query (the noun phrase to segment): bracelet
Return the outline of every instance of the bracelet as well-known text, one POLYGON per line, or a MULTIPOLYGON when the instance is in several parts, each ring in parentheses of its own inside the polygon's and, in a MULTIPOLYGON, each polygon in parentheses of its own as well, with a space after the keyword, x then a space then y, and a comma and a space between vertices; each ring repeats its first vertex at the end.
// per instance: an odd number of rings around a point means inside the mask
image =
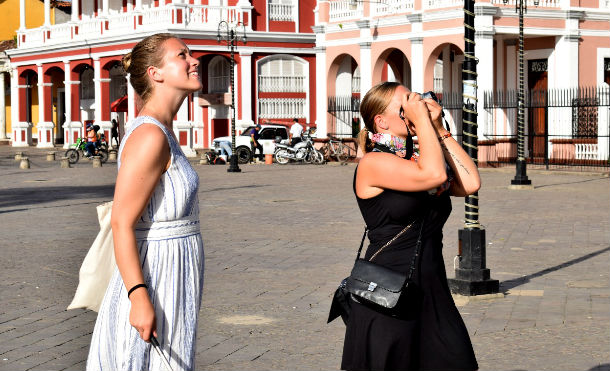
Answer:
POLYGON ((441 142, 448 138, 452 137, 452 134, 448 131, 447 133, 437 138, 440 140, 438 141, 442 141, 441 142))
POLYGON ((127 295, 129 299, 129 297, 133 291, 134 291, 139 288, 143 287, 147 289, 148 289, 147 285, 142 283, 134 286, 129 290, 127 295))

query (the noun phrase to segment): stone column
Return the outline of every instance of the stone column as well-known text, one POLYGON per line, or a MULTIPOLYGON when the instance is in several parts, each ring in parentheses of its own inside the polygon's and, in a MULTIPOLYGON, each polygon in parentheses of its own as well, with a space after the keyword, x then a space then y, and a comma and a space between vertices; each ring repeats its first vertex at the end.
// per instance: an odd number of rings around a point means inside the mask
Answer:
MULTIPOLYGON (((108 15, 109 4, 109 0, 102 0, 102 15, 103 17, 107 17, 108 15)), ((77 0, 72 0, 75 1, 77 0)))
POLYGON ((494 32, 477 31, 475 39, 475 55, 478 59, 477 70, 478 75, 477 82, 478 87, 477 94, 478 102, 477 100, 478 123, 477 130, 479 138, 484 134, 495 134, 497 128, 492 127, 494 122, 485 110, 484 105, 484 93, 491 92, 494 86, 494 71, 493 40, 494 32))
POLYGON ((65 97, 64 101, 65 109, 65 119, 64 124, 62 130, 64 130, 64 148, 69 147, 70 139, 70 129, 72 117, 72 101, 71 97, 72 93, 72 81, 70 81, 70 66, 69 61, 63 61, 64 65, 64 74, 65 78, 64 83, 65 89, 64 87, 65 97))
POLYGON ((93 82, 94 80, 94 101, 95 99, 94 108, 94 119, 97 125, 102 121, 102 111, 101 106, 102 108, 101 75, 101 64, 98 56, 93 58, 94 77, 93 82))
POLYGON ((251 73, 252 67, 252 60, 251 62, 252 51, 248 50, 239 51, 241 61, 240 65, 241 69, 242 95, 241 93, 241 121, 239 124, 243 127, 253 125, 252 112, 252 81, 250 76, 256 75, 251 73))
POLYGON ((79 2, 78 0, 74 0, 71 4, 71 22, 78 22, 79 20, 79 2))
POLYGON ((46 27, 49 27, 50 25, 50 0, 44 0, 44 24, 42 24, 46 27))
POLYGON ((442 74, 443 81, 442 88, 443 92, 451 92, 451 83, 453 78, 452 73, 452 64, 450 56, 451 54, 451 50, 450 46, 446 46, 442 51, 443 71, 443 76, 442 74))
POLYGON ((19 106, 19 88, 18 69, 14 68, 11 75, 11 93, 10 97, 11 103, 11 112, 12 132, 10 136, 14 142, 15 138, 15 132, 14 125, 19 122, 19 109, 15 108, 19 106))
POLYGON ((412 68, 411 79, 411 91, 423 93, 424 91, 424 75, 423 50, 423 37, 416 37, 411 39, 410 38, 411 44, 412 68))
POLYGON ((364 98, 364 96, 372 86, 372 73, 371 46, 371 42, 365 42, 359 43, 360 49, 360 96, 364 98))
MULTIPOLYGON (((316 126, 316 134, 318 138, 326 138, 328 133, 327 118, 327 106, 328 92, 326 80, 327 76, 326 63, 326 55, 324 47, 315 47, 314 49, 316 57, 316 83, 315 87, 316 91, 316 118, 315 122, 316 126)), ((316 45, 319 45, 323 43, 325 39, 325 25, 318 25, 313 26, 313 30, 316 35, 316 45)), ((316 11, 316 15, 319 16, 319 15, 316 11)))
POLYGON ((135 117, 135 94, 136 94, 134 89, 130 82, 130 74, 126 74, 127 85, 128 105, 128 122, 134 119, 135 117))
POLYGON ((4 72, 0 71, 0 139, 7 139, 6 132, 6 113, 5 90, 5 77, 4 72))
POLYGON ((38 139, 37 147, 53 147, 54 137, 53 133, 54 125, 50 117, 47 117, 48 111, 48 106, 50 102, 50 96, 48 96, 49 90, 45 81, 42 64, 37 64, 38 80, 38 98, 39 118, 39 122, 37 123, 38 139))
POLYGON ((26 28, 26 11, 25 0, 20 0, 19 4, 20 6, 20 26, 19 30, 23 32, 26 28))
POLYGON ((189 120, 189 104, 190 96, 187 96, 180 107, 178 112, 176 116, 178 120, 174 120, 173 127, 174 132, 176 135, 183 152, 189 157, 196 156, 196 152, 193 150, 192 129, 192 124, 189 120))

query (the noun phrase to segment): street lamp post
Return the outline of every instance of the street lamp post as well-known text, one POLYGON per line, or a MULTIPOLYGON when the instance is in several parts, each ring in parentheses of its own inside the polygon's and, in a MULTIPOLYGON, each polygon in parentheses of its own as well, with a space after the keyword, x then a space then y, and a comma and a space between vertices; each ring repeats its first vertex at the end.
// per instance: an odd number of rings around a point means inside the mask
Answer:
POLYGON ((232 153, 230 160, 230 164, 227 170, 229 172, 242 172, 238 165, 238 157, 236 153, 235 124, 236 117, 234 85, 234 67, 235 63, 234 54, 237 42, 242 41, 245 45, 247 41, 244 24, 241 21, 231 25, 225 21, 221 21, 218 25, 217 34, 217 38, 218 42, 225 41, 227 44, 230 51, 230 74, 231 96, 231 103, 232 117, 231 121, 232 153))
MULTIPOLYGON (((516 10, 519 16, 519 42, 518 53, 519 75, 518 100, 517 125, 517 152, 516 171, 515 178, 511 180, 510 189, 524 189, 531 188, 531 180, 527 178, 526 161, 524 151, 524 112, 525 108, 524 101, 525 96, 524 89, 524 71, 523 52, 524 48, 523 19, 524 13, 527 9, 526 0, 516 0, 516 10)), ((534 0, 534 4, 538 5, 539 0, 534 0)), ((506 4, 509 0, 502 0, 506 4)))
MULTIPOLYGON (((480 227, 479 219, 478 192, 465 198, 465 227, 458 231, 459 246, 458 251, 459 264, 455 271, 455 278, 447 279, 451 290, 455 293, 468 296, 499 293, 499 281, 490 278, 490 271, 486 266, 486 253, 485 230, 480 227)), ((477 163, 478 152, 477 117, 477 74, 476 70, 477 60, 475 56, 474 0, 464 0, 464 20, 465 58, 462 69, 463 91, 463 146, 470 157, 477 163)))

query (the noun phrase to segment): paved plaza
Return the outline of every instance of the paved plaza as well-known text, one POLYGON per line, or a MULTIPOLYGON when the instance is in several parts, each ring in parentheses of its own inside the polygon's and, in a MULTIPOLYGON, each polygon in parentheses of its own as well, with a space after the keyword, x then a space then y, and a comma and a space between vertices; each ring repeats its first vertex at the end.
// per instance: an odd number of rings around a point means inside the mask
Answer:
MULTIPOLYGON (((241 174, 226 173, 226 166, 195 165, 201 184, 199 194, 205 254, 205 286, 199 326, 196 362, 196 370, 335 370, 339 368, 345 327, 341 321, 325 324, 332 294, 340 280, 349 274, 364 226, 352 192, 353 165, 243 165, 241 174)), ((516 191, 506 189, 514 175, 514 168, 481 170, 483 186, 480 192, 481 221, 487 233, 487 261, 493 278, 500 280, 503 295, 487 298, 455 298, 469 330, 481 370, 610 370, 610 291, 609 287, 610 229, 609 223, 610 180, 602 173, 580 173, 529 171, 535 189, 516 191)), ((0 370, 84 370, 96 313, 84 310, 65 311, 77 286, 79 267, 98 230, 95 206, 112 198, 117 163, 94 169, 88 160, 65 170, 58 161, 46 162, 46 150, 26 148, 32 168, 22 171, 14 158, 15 148, 0 145, 0 370)), ((444 229, 444 254, 449 277, 453 277, 453 259, 457 251, 457 234, 464 216, 463 199, 454 199, 452 214, 444 229)))

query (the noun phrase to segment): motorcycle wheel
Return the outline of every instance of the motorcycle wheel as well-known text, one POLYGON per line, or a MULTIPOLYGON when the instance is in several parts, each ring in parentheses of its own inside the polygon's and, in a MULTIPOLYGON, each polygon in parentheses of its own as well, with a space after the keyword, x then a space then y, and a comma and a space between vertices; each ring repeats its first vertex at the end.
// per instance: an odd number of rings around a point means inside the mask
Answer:
POLYGON ((73 149, 68 149, 65 154, 65 157, 67 157, 70 164, 74 164, 78 162, 79 158, 79 154, 77 150, 73 149))
POLYGON ((314 164, 318 164, 319 165, 324 164, 325 160, 324 156, 321 151, 315 150, 314 149, 313 162, 314 164))
POLYGON ((102 163, 106 163, 108 160, 109 156, 108 152, 102 149, 99 149, 97 155, 101 157, 100 158, 102 163))
POLYGON ((282 149, 283 150, 280 150, 275 153, 276 161, 280 164, 287 164, 289 161, 288 153, 286 150, 282 149))

